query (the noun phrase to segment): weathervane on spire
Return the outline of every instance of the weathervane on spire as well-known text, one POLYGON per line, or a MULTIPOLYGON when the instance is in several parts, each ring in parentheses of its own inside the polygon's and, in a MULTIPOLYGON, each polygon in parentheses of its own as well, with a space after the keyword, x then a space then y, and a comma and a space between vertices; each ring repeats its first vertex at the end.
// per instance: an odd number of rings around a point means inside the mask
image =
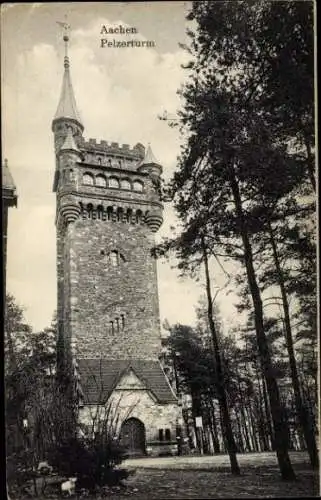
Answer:
POLYGON ((65 67, 69 67, 68 51, 68 47, 69 35, 71 26, 70 25, 67 21, 67 15, 65 15, 65 20, 64 22, 60 21, 56 21, 57 24, 63 28, 63 39, 65 43, 65 67))

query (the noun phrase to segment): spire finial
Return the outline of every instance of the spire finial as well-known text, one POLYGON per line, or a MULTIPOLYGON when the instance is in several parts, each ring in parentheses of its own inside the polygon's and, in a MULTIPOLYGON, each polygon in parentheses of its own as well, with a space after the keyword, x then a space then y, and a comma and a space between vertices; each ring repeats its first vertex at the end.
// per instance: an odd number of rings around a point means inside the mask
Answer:
POLYGON ((64 64, 65 69, 67 69, 69 68, 69 64, 68 49, 69 35, 70 29, 71 27, 69 23, 67 23, 67 15, 65 15, 65 20, 64 22, 60 21, 57 21, 57 25, 58 23, 63 29, 63 39, 65 47, 65 51, 64 64))
POLYGON ((54 121, 61 118, 67 119, 66 118, 74 120, 78 122, 81 126, 83 130, 83 128, 81 119, 77 109, 76 102, 71 81, 71 77, 69 67, 68 46, 70 25, 66 21, 66 15, 64 22, 56 21, 58 25, 63 28, 63 39, 65 46, 64 69, 63 81, 61 93, 59 102, 58 107, 56 113, 54 117, 54 121))

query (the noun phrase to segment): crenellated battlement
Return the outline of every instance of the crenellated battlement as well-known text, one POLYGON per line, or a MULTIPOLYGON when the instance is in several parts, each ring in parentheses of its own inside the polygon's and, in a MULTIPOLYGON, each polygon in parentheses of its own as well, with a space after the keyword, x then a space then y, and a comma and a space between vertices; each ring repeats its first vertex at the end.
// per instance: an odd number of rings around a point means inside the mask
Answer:
POLYGON ((82 137, 79 143, 79 147, 85 151, 96 152, 94 151, 112 154, 135 157, 137 160, 144 159, 145 147, 139 143, 132 147, 128 144, 120 144, 116 142, 110 142, 103 140, 98 141, 94 138, 90 138, 86 140, 82 137))

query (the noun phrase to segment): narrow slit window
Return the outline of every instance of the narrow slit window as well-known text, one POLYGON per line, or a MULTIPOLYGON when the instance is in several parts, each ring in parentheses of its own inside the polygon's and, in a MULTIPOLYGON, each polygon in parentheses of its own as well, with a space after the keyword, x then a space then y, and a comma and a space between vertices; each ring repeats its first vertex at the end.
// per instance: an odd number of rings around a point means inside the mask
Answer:
POLYGON ((112 267, 116 267, 120 266, 121 263, 126 261, 124 257, 121 253, 116 250, 114 250, 110 252, 108 258, 109 262, 112 267))
POLYGON ((163 429, 159 429, 159 441, 163 441, 164 439, 164 431, 163 429))
POLYGON ((114 251, 113 250, 110 254, 110 260, 111 264, 113 267, 117 267, 119 262, 118 256, 118 252, 114 251))

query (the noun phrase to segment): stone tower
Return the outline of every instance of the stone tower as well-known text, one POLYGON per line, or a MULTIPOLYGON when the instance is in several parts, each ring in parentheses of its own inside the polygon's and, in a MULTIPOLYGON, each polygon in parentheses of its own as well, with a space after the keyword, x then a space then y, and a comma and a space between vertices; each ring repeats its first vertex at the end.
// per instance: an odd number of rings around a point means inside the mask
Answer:
POLYGON ((120 438, 131 453, 158 453, 166 447, 175 448, 177 426, 180 421, 180 413, 175 395, 158 360, 161 350, 156 261, 151 252, 155 233, 161 227, 163 210, 159 190, 162 168, 150 149, 139 143, 132 147, 90 139, 86 141, 83 136, 84 127, 77 108, 70 76, 70 65, 67 50, 69 37, 65 34, 64 76, 59 104, 52 123, 55 144, 56 166, 53 189, 56 194, 57 262, 58 296, 58 370, 63 366, 74 367, 84 423, 92 405, 102 405, 111 400, 116 401, 120 426, 117 431, 120 438))

